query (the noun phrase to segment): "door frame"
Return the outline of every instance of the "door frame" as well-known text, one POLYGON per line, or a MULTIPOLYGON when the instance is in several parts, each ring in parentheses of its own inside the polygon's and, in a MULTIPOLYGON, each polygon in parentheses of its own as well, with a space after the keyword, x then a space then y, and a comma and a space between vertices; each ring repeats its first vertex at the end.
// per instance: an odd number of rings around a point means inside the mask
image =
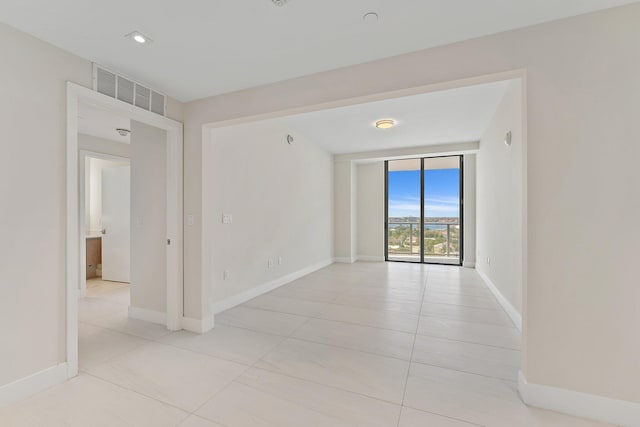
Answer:
POLYGON ((167 264, 166 268, 167 286, 167 307, 166 320, 168 330, 182 330, 184 285, 183 277, 183 124, 163 116, 142 109, 68 81, 66 89, 67 94, 66 151, 66 347, 67 375, 70 379, 78 374, 78 302, 81 266, 80 261, 80 236, 84 236, 84 229, 80 228, 80 215, 84 210, 84 205, 79 205, 79 175, 78 118, 79 104, 83 102, 128 118, 166 131, 166 164, 167 178, 166 199, 167 221, 166 237, 172 242, 166 246, 167 264))
POLYGON ((445 155, 409 157, 405 159, 420 160, 420 198, 421 202, 420 209, 420 261, 390 260, 388 251, 389 215, 388 205, 389 203, 389 185, 388 181, 389 167, 388 162, 396 160, 405 160, 403 159, 389 159, 384 161, 384 255, 385 262, 394 262, 420 264, 447 265, 454 266, 463 266, 464 260, 464 158, 464 154, 449 154, 445 155), (426 262, 424 254, 424 193, 425 189, 424 172, 425 159, 443 158, 447 157, 457 157, 459 164, 459 224, 460 228, 459 237, 459 262, 454 264, 448 263, 426 262))
POLYGON ((79 232, 80 264, 79 287, 79 297, 86 297, 86 248, 85 239, 86 221, 84 211, 86 200, 85 194, 86 186, 86 172, 85 162, 87 158, 94 158, 104 160, 127 161, 130 165, 131 159, 127 157, 112 155, 89 150, 80 149, 78 162, 79 174, 79 202, 78 200, 80 210, 79 217, 79 232))

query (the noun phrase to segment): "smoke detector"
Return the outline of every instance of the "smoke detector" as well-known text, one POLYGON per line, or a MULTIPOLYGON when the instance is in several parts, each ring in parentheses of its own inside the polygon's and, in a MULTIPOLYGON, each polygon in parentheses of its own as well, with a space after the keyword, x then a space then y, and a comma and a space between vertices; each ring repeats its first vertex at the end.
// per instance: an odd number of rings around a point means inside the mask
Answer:
POLYGON ((128 129, 121 128, 117 128, 116 130, 120 136, 125 137, 129 135, 131 131, 128 129))
POLYGON ((281 7, 285 5, 288 1, 289 0, 272 0, 272 1, 275 6, 281 7))

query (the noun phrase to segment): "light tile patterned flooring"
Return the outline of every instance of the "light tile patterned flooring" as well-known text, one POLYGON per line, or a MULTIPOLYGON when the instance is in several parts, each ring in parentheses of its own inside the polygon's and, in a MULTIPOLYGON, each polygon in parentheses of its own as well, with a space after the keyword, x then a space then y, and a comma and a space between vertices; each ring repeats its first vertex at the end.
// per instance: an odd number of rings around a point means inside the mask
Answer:
POLYGON ((186 332, 169 333, 161 326, 126 318, 129 295, 128 286, 98 281, 89 282, 88 297, 80 301, 80 376, 0 411, 0 425, 22 427, 94 426, 169 427, 286 427, 293 426, 432 427, 499 426, 512 427, 584 427, 605 425, 525 406, 518 397, 516 381, 520 360, 520 335, 475 271, 456 267, 387 263, 358 263, 353 265, 335 264, 216 316, 216 329, 200 336, 186 332))

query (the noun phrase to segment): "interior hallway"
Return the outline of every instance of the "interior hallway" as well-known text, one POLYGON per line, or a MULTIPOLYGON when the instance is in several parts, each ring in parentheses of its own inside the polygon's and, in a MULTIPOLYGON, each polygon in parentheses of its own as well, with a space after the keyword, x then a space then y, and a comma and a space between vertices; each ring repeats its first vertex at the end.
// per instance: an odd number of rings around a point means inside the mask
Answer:
POLYGON ((606 425, 524 406, 518 397, 516 383, 520 360, 520 334, 474 270, 445 266, 432 266, 401 263, 357 263, 352 265, 334 264, 217 316, 215 329, 201 336, 182 331, 170 334, 163 326, 128 319, 129 286, 97 281, 88 282, 88 297, 80 300, 80 375, 75 379, 0 410, 0 426, 110 426, 224 427, 265 426, 378 426, 383 427, 548 426, 577 427, 606 425))

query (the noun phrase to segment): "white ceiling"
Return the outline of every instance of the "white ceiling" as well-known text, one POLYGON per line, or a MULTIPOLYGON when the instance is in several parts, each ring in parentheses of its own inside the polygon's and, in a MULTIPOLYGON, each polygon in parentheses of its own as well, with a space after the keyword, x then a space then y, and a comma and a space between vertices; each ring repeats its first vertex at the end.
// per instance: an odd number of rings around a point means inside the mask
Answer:
POLYGON ((130 119, 119 116, 111 112, 103 110, 88 104, 80 103, 78 113, 78 132, 80 133, 128 144, 130 143, 130 134, 125 137, 120 136, 116 130, 117 128, 131 129, 130 119))
POLYGON ((270 0, 192 0, 188 1, 150 0, 1 0, 0 5, 0 20, 81 56, 113 69, 182 101, 187 101, 395 55, 634 2, 638 0, 303 0, 292 0, 284 7, 275 7, 270 0), (151 45, 141 47, 123 36, 137 29, 155 41, 151 45), (379 21, 373 24, 364 24, 362 16, 371 10, 379 13, 379 21))
POLYGON ((479 141, 486 130, 510 82, 503 81, 494 83, 472 86, 338 108, 296 115, 272 120, 284 128, 294 136, 303 135, 329 152, 338 154, 423 146, 427 145, 479 141), (385 130, 377 129, 374 125, 378 119, 393 118, 397 123, 395 127, 385 130))

